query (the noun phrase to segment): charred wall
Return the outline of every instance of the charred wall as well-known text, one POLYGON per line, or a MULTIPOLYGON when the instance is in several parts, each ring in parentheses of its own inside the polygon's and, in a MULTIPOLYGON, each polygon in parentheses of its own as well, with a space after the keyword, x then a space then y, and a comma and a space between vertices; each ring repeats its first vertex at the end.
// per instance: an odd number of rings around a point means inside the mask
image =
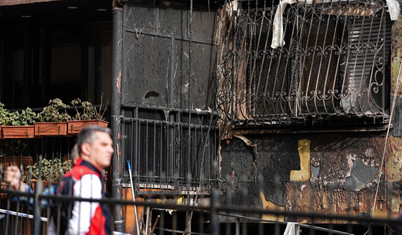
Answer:
POLYGON ((215 12, 201 7, 193 9, 191 17, 188 6, 180 6, 166 7, 165 5, 141 4, 130 2, 125 5, 124 24, 124 54, 125 58, 122 105, 147 105, 174 108, 184 108, 191 107, 195 109, 205 109, 213 107, 215 84, 216 56, 215 27, 215 12))
MULTIPOLYGON (((265 121, 259 122, 246 113, 242 104, 249 104, 252 95, 248 96, 245 87, 249 74, 244 73, 244 59, 251 53, 240 47, 238 64, 233 65, 227 62, 226 57, 218 58, 218 66, 226 68, 233 73, 218 73, 219 84, 217 100, 223 103, 220 115, 223 121, 220 126, 221 134, 220 150, 222 186, 225 202, 250 207, 319 213, 350 214, 369 214, 373 216, 386 216, 399 214, 401 202, 402 157, 401 140, 402 121, 401 108, 401 84, 398 80, 398 75, 401 68, 402 26, 401 21, 393 21, 390 46, 387 50, 391 58, 391 67, 384 70, 388 77, 384 89, 384 122, 380 125, 366 120, 358 122, 362 116, 357 116, 341 119, 340 115, 335 115, 333 123, 325 122, 325 116, 311 115, 311 124, 304 120, 297 124, 297 117, 291 120, 292 127, 288 128, 283 120, 286 109, 275 109, 282 114, 277 122, 272 122, 269 115, 265 121), (232 79, 228 74, 237 79, 232 79), (389 134, 386 130, 390 127, 389 134)), ((235 43, 242 44, 223 33, 222 35, 228 42, 219 44, 228 55, 237 54, 232 52, 235 43)), ((232 16, 230 10, 221 11, 222 19, 227 19, 232 16)), ((222 32, 231 25, 223 20, 219 27, 223 28, 222 32)), ((263 77, 262 81, 278 78, 274 75, 263 77)), ((256 101, 260 102, 277 100, 265 97, 256 101)), ((237 6, 229 5, 226 9, 237 9, 237 6)), ((286 219, 278 218, 266 217, 266 219, 286 219)), ((327 223, 329 221, 314 221, 327 223)), ((239 29, 244 25, 238 24, 239 29)), ((282 101, 289 102, 288 98, 282 101)), ((272 107, 267 105, 265 109, 272 107)))
MULTIPOLYGON (((260 208, 327 213, 350 213, 354 214, 371 213, 378 184, 380 193, 376 199, 375 214, 386 215, 399 212, 400 198, 402 145, 400 137, 390 137, 386 143, 384 127, 381 132, 369 132, 369 127, 359 122, 359 128, 340 126, 341 131, 333 133, 324 125, 319 127, 321 133, 312 133, 307 126, 302 133, 290 132, 279 134, 264 134, 250 135, 248 131, 227 129, 218 139, 220 146, 218 151, 221 188, 224 196, 222 200, 226 203, 260 208), (383 156, 385 156, 381 180, 378 180, 383 156)), ((189 27, 190 23, 188 6, 182 7, 156 6, 130 2, 125 5, 124 18, 124 67, 122 85, 122 106, 142 106, 162 108, 163 112, 173 109, 196 109, 206 110, 210 107, 214 108, 214 102, 219 93, 226 92, 225 84, 216 83, 216 68, 220 65, 216 58, 217 49, 224 38, 218 36, 226 30, 227 24, 216 25, 223 15, 213 10, 194 9, 192 17, 192 31, 189 27)), ((400 136, 400 107, 393 119, 393 136, 400 136)), ((396 67, 400 64, 398 58, 397 65, 393 64, 391 91, 395 90, 396 67)), ((244 108, 228 105, 228 109, 239 111, 233 116, 240 115, 244 108)), ((221 123, 219 128, 225 125, 231 128, 233 123, 221 123)), ((186 133, 180 132, 180 138, 187 139, 186 133)), ((245 89, 235 84, 231 89, 245 89)), ((260 126, 260 130, 271 128, 268 126, 260 126)), ((137 116, 132 120, 127 120, 135 124, 137 116)), ((190 122, 179 119, 180 124, 190 122)), ((235 101, 237 97, 228 97, 235 101)), ((165 123, 162 117, 161 123, 165 123)))
MULTIPOLYGON (((233 140, 225 140, 221 142, 221 169, 222 177, 226 179, 223 187, 225 194, 225 202, 235 204, 272 209, 292 210, 308 212, 335 213, 370 214, 373 206, 384 144, 384 138, 378 135, 338 133, 336 134, 299 134, 235 136, 233 140)), ((388 213, 399 213, 400 181, 400 173, 401 165, 400 158, 401 150, 399 138, 391 138, 388 144, 388 159, 384 164, 387 179, 385 185, 382 181, 379 188, 379 195, 376 200, 375 215, 388 215, 388 213)))
MULTIPOLYGON (((123 156, 135 163, 134 169, 138 174, 139 183, 144 183, 144 187, 159 188, 168 184, 174 185, 174 190, 180 191, 180 187, 191 181, 195 185, 200 185, 200 176, 212 181, 216 179, 216 169, 211 162, 215 163, 217 145, 216 116, 213 111, 216 76, 216 49, 215 30, 216 16, 213 4, 209 5, 205 2, 195 1, 194 6, 190 8, 189 2, 177 1, 136 1, 128 1, 124 6, 123 27, 123 66, 121 84, 121 88, 123 156)), ((124 171, 124 175, 128 178, 128 172, 124 171)))

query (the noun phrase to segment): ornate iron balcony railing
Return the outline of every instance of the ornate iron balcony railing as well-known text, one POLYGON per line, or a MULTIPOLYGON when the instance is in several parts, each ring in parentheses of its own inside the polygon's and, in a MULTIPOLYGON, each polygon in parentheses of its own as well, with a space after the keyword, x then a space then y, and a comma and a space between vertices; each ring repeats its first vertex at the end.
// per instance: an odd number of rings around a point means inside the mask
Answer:
POLYGON ((217 106, 223 117, 238 125, 247 124, 266 125, 307 123, 317 123, 316 120, 364 120, 373 123, 384 123, 388 117, 390 66, 391 25, 386 3, 382 1, 290 1, 283 0, 279 4, 251 1, 232 2, 226 4, 226 8, 221 12, 218 36, 219 41, 218 56, 218 79, 217 106))

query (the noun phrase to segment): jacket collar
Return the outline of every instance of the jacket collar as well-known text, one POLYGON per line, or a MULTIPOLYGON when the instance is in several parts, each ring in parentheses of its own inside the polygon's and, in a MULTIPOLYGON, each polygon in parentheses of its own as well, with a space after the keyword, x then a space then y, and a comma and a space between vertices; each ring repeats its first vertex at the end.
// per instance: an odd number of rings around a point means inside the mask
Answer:
POLYGON ((103 177, 103 174, 101 170, 93 165, 87 161, 86 160, 82 160, 79 164, 79 165, 88 167, 90 169, 96 172, 101 176, 103 177))

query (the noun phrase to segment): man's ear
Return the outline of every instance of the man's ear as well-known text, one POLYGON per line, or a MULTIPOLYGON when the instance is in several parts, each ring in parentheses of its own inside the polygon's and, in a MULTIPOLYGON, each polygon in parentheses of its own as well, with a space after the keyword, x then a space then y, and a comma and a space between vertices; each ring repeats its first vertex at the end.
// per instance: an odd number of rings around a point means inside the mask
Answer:
POLYGON ((81 152, 85 155, 89 155, 90 151, 90 145, 87 143, 83 143, 81 146, 81 152))

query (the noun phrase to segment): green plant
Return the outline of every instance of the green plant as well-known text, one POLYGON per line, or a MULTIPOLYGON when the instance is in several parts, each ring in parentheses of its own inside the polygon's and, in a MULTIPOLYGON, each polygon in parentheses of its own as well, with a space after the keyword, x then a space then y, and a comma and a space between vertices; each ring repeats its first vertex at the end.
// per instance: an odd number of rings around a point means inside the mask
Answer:
POLYGON ((38 118, 40 122, 62 122, 67 121, 71 119, 71 116, 68 114, 66 109, 69 108, 69 105, 64 104, 61 99, 57 98, 53 99, 51 99, 48 106, 44 107, 44 109, 39 113, 38 118))
POLYGON ((103 116, 106 111, 106 105, 104 108, 102 104, 103 102, 103 97, 102 97, 100 106, 98 108, 90 102, 88 101, 83 101, 79 98, 72 100, 71 103, 74 107, 76 111, 76 113, 74 117, 75 120, 102 120, 103 116), (82 111, 80 113, 79 109, 80 110, 82 111))
POLYGON ((0 125, 7 125, 10 121, 9 122, 10 112, 6 109, 4 107, 5 105, 4 104, 0 102, 0 125))
POLYGON ((49 159, 41 159, 41 157, 40 156, 40 160, 32 165, 26 167, 26 171, 31 172, 27 175, 32 174, 32 179, 37 179, 42 178, 40 179, 45 180, 53 182, 59 182, 60 180, 66 172, 70 170, 72 166, 72 162, 71 160, 63 161, 59 158, 49 159))
POLYGON ((27 107, 26 109, 21 111, 21 113, 20 113, 17 111, 13 112, 9 114, 9 119, 7 124, 9 125, 16 126, 20 126, 33 125, 38 118, 38 116, 31 108, 27 107))

